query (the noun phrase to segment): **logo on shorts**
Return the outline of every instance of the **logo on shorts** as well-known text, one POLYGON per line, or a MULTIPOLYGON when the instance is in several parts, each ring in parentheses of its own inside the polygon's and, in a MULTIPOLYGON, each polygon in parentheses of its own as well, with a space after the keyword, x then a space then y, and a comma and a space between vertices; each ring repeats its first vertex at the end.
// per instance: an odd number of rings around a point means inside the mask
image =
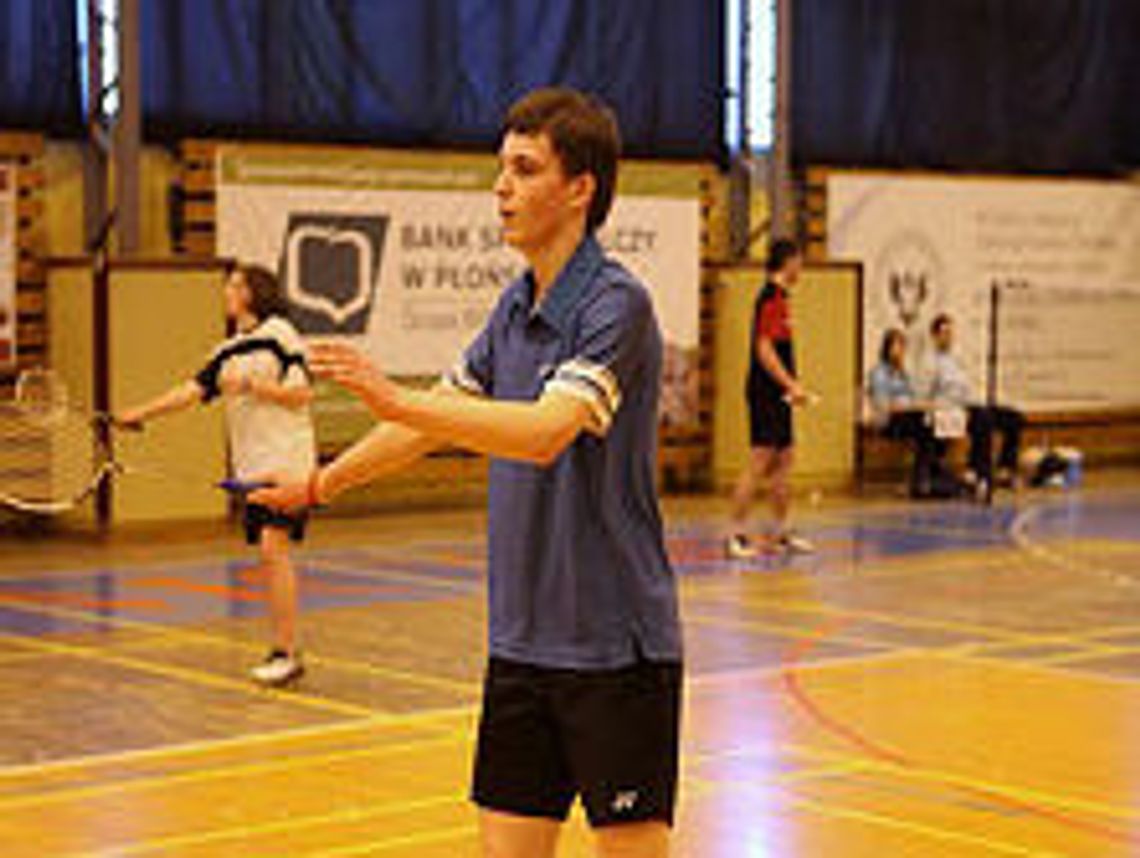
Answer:
POLYGON ((318 213, 290 213, 282 251, 280 267, 290 314, 299 331, 306 334, 364 334, 371 310, 380 270, 383 246, 389 221, 388 216, 318 213))
POLYGON ((615 814, 628 813, 633 811, 639 799, 639 792, 636 790, 624 790, 616 792, 611 803, 611 809, 615 814))

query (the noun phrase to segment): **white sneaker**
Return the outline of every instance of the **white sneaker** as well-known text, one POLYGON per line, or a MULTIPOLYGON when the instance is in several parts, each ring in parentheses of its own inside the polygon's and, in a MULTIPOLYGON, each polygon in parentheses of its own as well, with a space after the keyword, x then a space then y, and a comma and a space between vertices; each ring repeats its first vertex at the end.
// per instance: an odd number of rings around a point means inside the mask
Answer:
POLYGON ((812 542, 792 531, 785 531, 777 536, 774 540, 774 543, 777 548, 789 554, 810 554, 815 553, 816 549, 812 542))
POLYGON ((304 674, 304 667, 297 653, 291 655, 279 650, 274 650, 264 661, 251 669, 250 674, 253 680, 259 684, 271 687, 277 687, 286 685, 299 679, 304 674))
POLYGON ((751 543, 747 537, 741 534, 734 534, 726 539, 725 544, 725 557, 731 560, 750 559, 757 557, 759 553, 756 547, 751 543))

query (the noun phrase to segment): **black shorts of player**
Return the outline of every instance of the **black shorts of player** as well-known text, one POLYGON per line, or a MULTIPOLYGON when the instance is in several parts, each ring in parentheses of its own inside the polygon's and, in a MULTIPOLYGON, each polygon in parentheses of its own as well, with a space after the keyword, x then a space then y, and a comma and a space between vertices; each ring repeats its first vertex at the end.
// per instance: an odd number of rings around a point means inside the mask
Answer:
POLYGON ((303 512, 299 513, 287 513, 259 504, 245 504, 243 518, 246 543, 250 545, 259 545, 261 532, 266 527, 273 527, 287 530, 290 541, 299 542, 304 538, 307 522, 307 514, 303 512))
POLYGON ((678 766, 682 671, 680 663, 640 661, 631 666, 613 670, 576 670, 547 668, 492 658, 487 669, 471 796, 481 808, 517 815, 564 821, 576 796, 581 798, 590 824, 595 827, 650 821, 673 822, 678 766))
POLYGON ((750 442, 752 447, 787 448, 793 446, 792 408, 778 393, 752 393, 748 398, 750 429, 750 442))

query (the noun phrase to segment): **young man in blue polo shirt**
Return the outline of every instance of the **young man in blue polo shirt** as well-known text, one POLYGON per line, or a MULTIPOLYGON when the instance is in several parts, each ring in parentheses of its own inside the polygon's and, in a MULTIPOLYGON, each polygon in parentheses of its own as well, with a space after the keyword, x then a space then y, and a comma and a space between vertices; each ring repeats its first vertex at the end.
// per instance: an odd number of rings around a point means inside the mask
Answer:
POLYGON ((619 145, 616 121, 605 106, 574 90, 546 88, 517 101, 505 119, 495 190, 505 241, 525 256, 529 271, 505 290, 487 323, 442 384, 432 391, 413 391, 394 384, 357 351, 343 344, 313 344, 312 370, 356 392, 383 424, 310 479, 308 486, 282 486, 257 498, 286 506, 327 501, 345 489, 402 466, 447 443, 490 455, 489 516, 489 656, 472 791, 479 808, 484 854, 536 858, 554 855, 560 826, 576 796, 582 799, 602 856, 666 856, 675 800, 681 689, 681 641, 674 574, 666 554, 655 486, 657 412, 662 346, 650 296, 632 274, 605 256, 594 235, 608 214, 614 191, 619 145))

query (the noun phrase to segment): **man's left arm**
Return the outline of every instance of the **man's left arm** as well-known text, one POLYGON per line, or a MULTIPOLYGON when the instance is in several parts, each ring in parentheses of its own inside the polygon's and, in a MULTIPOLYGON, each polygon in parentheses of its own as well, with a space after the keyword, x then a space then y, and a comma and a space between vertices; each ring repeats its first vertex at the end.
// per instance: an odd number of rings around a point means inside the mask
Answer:
POLYGON ((356 392, 378 418, 395 421, 441 441, 494 457, 526 461, 545 466, 554 460, 585 430, 604 436, 620 403, 622 387, 633 373, 644 333, 653 318, 647 293, 633 288, 611 288, 584 308, 575 352, 558 368, 536 401, 501 400, 461 394, 445 388, 428 391, 413 390, 392 382, 360 353, 336 341, 313 346, 313 371, 356 392))
POLYGON ((579 398, 560 390, 548 390, 535 402, 520 402, 485 399, 463 394, 448 395, 437 391, 419 391, 401 387, 394 391, 387 417, 432 437, 439 438, 466 449, 498 458, 520 460, 546 466, 559 456, 589 424, 591 417, 589 407, 579 398))

